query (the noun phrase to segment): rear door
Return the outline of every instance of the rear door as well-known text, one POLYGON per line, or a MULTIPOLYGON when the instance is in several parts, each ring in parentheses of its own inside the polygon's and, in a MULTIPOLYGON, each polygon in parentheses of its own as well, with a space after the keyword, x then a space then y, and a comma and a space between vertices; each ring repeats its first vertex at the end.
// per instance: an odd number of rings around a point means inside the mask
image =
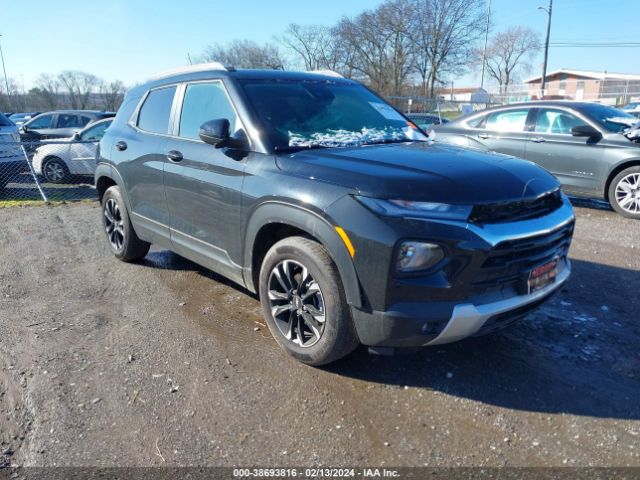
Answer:
POLYGON ((524 157, 528 135, 527 128, 531 108, 520 107, 522 108, 511 108, 492 112, 479 119, 476 124, 470 125, 471 129, 468 134, 473 145, 473 141, 483 146, 489 150, 518 157, 524 157))
POLYGON ((212 80, 187 84, 183 86, 181 115, 175 119, 173 137, 165 145, 165 158, 164 181, 167 202, 171 218, 171 239, 174 250, 231 278, 241 278, 239 268, 231 259, 235 251, 240 249, 241 227, 240 217, 241 195, 245 166, 245 160, 234 155, 234 151, 225 147, 217 148, 200 140, 199 129, 202 124, 211 120, 225 118, 229 120, 231 136, 243 127, 222 81, 212 80))
POLYGON ((599 180, 606 175, 606 167, 603 162, 604 148, 601 141, 582 137, 573 137, 570 130, 576 126, 588 124, 597 127, 571 109, 557 108, 534 108, 533 127, 526 148, 526 158, 540 165, 556 176, 562 184, 565 190, 577 193, 591 193, 599 191, 599 180))
POLYGON ((125 182, 132 213, 132 219, 135 224, 145 230, 145 239, 155 243, 166 244, 169 238, 169 214, 164 192, 163 171, 165 160, 164 149, 169 136, 169 128, 177 85, 168 85, 150 90, 143 99, 138 111, 130 123, 113 137, 114 146, 112 152, 112 157, 125 182))

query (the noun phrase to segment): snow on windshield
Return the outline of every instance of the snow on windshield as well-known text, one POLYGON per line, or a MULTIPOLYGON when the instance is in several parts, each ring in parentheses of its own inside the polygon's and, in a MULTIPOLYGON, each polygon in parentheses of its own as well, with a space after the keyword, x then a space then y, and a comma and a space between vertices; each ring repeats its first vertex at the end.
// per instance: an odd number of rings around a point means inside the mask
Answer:
POLYGON ((412 135, 412 129, 403 129, 388 127, 383 129, 367 128, 363 128, 359 131, 352 131, 340 129, 336 130, 329 129, 324 132, 315 132, 310 135, 302 135, 289 131, 289 147, 312 147, 316 146, 325 147, 350 147, 376 143, 382 143, 390 141, 404 141, 423 139, 421 135, 412 135))
POLYGON ((639 119, 629 116, 631 117, 610 117, 605 119, 605 121, 622 125, 625 125, 632 126, 640 121, 639 119))

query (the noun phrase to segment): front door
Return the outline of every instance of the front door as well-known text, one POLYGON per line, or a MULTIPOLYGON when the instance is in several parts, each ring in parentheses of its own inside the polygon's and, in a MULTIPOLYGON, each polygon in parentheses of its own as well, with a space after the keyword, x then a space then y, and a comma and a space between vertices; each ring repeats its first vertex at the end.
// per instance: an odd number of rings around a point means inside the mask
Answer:
POLYGON ((245 161, 238 152, 227 148, 217 148, 200 140, 199 135, 200 126, 207 121, 224 118, 229 119, 231 135, 241 129, 240 122, 222 82, 217 80, 185 85, 180 117, 176 119, 173 136, 165 146, 164 184, 170 216, 171 238, 174 251, 237 281, 242 281, 240 267, 232 260, 240 247, 241 227, 240 217, 241 195, 245 166, 245 161))
POLYGON ((575 126, 587 124, 587 121, 568 110, 552 108, 540 108, 535 110, 534 126, 527 143, 525 158, 540 165, 555 175, 562 184, 566 191, 577 193, 593 193, 599 190, 599 181, 606 173, 606 167, 602 161, 604 149, 597 140, 581 137, 573 137, 570 130, 575 126))

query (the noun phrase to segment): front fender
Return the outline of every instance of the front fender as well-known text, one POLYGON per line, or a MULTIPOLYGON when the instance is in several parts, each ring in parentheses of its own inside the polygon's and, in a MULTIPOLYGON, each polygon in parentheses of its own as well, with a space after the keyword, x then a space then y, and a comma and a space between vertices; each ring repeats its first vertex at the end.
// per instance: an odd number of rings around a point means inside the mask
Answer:
POLYGON ((353 262, 345 245, 330 221, 320 213, 301 206, 297 206, 277 201, 269 201, 258 206, 252 213, 248 222, 245 236, 244 249, 244 280, 247 286, 253 286, 253 274, 251 268, 253 264, 253 249, 256 238, 263 227, 270 224, 277 223, 285 224, 300 229, 316 239, 326 248, 337 267, 344 287, 347 300, 349 304, 357 307, 361 306, 360 286, 353 262))

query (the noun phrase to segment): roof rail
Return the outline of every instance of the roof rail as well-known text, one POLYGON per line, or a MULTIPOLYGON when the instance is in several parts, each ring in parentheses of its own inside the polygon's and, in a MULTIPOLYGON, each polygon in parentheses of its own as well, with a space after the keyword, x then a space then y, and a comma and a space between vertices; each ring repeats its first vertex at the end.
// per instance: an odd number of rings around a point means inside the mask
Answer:
POLYGON ((204 63, 191 65, 180 67, 162 72, 149 78, 148 81, 160 79, 180 74, 215 70, 232 72, 236 70, 234 67, 218 62, 212 62, 208 63, 204 63))
POLYGON ((345 78, 341 74, 332 70, 326 69, 321 69, 319 70, 311 70, 306 73, 309 73, 321 75, 322 75, 339 78, 345 78))

